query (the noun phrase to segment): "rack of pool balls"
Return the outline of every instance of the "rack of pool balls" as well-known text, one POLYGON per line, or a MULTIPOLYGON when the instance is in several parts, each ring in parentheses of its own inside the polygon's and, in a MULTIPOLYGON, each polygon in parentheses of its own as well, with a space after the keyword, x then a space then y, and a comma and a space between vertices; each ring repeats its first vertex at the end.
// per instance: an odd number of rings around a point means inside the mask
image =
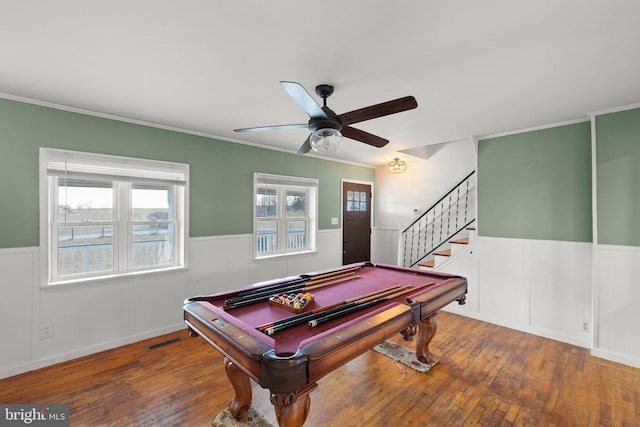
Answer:
POLYGON ((269 298, 269 304, 273 305, 286 310, 296 313, 301 313, 309 304, 313 299, 313 294, 306 292, 308 293, 295 293, 287 294, 275 295, 269 298))

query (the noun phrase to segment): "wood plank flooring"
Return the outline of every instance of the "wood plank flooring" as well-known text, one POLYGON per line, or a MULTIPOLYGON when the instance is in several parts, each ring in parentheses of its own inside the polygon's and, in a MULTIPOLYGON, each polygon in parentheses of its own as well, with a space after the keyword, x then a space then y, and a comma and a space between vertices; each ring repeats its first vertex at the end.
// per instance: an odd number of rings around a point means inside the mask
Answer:
MULTIPOLYGON (((311 395, 311 411, 305 426, 339 427, 358 426, 640 426, 640 370, 589 356, 588 350, 448 313, 439 313, 439 329, 430 348, 440 362, 430 373, 418 373, 371 350, 326 377, 311 395)), ((233 393, 225 375, 221 355, 202 339, 188 337, 186 330, 0 380, 0 403, 62 403, 70 405, 71 426, 208 426, 215 415, 225 409, 233 393), (182 341, 150 350, 146 347, 175 337, 181 337, 182 341)), ((254 407, 276 426, 275 419, 267 391, 254 384, 254 407)), ((394 342, 403 343, 399 336, 394 342)))

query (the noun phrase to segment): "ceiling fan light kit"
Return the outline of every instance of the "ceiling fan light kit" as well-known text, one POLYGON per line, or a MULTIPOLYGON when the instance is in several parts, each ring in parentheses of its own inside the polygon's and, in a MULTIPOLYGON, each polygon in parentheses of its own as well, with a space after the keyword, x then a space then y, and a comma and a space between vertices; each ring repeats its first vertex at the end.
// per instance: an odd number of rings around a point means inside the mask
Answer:
POLYGON ((313 150, 319 153, 335 153, 341 146, 343 137, 339 130, 328 128, 322 128, 324 129, 319 129, 313 132, 310 137, 310 143, 313 150))
POLYGON ((234 129, 235 132, 245 132, 282 129, 306 128, 311 132, 296 154, 305 154, 312 150, 321 153, 331 153, 337 151, 342 144, 342 136, 379 148, 385 146, 389 141, 380 137, 350 126, 352 124, 416 108, 417 102, 414 97, 408 96, 337 115, 327 106, 326 99, 334 92, 334 87, 325 83, 315 87, 316 94, 324 100, 322 108, 299 83, 286 81, 279 82, 283 88, 310 117, 307 124, 293 124, 234 129))

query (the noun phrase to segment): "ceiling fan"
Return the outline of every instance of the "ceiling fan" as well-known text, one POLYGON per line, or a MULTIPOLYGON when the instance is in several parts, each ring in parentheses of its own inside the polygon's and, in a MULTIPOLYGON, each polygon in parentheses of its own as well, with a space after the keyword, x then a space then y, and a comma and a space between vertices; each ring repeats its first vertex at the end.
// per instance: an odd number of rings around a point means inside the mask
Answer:
POLYGON ((416 108, 418 103, 412 95, 337 115, 327 105, 326 100, 334 92, 334 87, 327 84, 317 85, 314 92, 323 99, 323 107, 319 105, 303 86, 296 82, 280 81, 281 86, 300 106, 310 117, 308 123, 279 125, 234 129, 235 132, 247 132, 269 130, 307 128, 311 132, 296 154, 306 154, 312 149, 318 152, 334 152, 341 146, 342 136, 379 148, 388 144, 388 140, 364 131, 351 127, 352 124, 416 108))

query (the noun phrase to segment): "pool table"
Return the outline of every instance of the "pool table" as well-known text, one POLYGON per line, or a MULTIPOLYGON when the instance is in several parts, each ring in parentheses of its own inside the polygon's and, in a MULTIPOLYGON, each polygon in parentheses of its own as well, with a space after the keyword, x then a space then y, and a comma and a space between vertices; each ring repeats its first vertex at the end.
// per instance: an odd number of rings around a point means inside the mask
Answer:
POLYGON ((401 333, 408 342, 416 337, 417 359, 427 363, 433 361, 428 346, 436 330, 436 311, 455 300, 464 305, 467 289, 467 281, 464 277, 367 262, 348 265, 337 269, 289 277, 260 283, 242 289, 186 299, 184 307, 184 319, 192 336, 201 336, 224 355, 226 374, 234 389, 235 395, 230 404, 230 411, 237 418, 250 407, 252 397, 250 379, 269 390, 279 426, 303 426, 310 408, 309 394, 317 385, 319 379, 397 333, 401 333), (296 292, 299 286, 313 297, 299 315, 296 309, 287 308, 264 299, 264 295, 271 295, 296 292), (316 316, 331 313, 329 309, 345 311, 325 317, 324 321, 312 328, 305 317, 316 316), (285 328, 274 332, 268 327, 285 323, 285 328), (292 319, 302 319, 300 324, 286 325, 292 319), (347 303, 355 308, 347 310, 342 308, 347 303))

